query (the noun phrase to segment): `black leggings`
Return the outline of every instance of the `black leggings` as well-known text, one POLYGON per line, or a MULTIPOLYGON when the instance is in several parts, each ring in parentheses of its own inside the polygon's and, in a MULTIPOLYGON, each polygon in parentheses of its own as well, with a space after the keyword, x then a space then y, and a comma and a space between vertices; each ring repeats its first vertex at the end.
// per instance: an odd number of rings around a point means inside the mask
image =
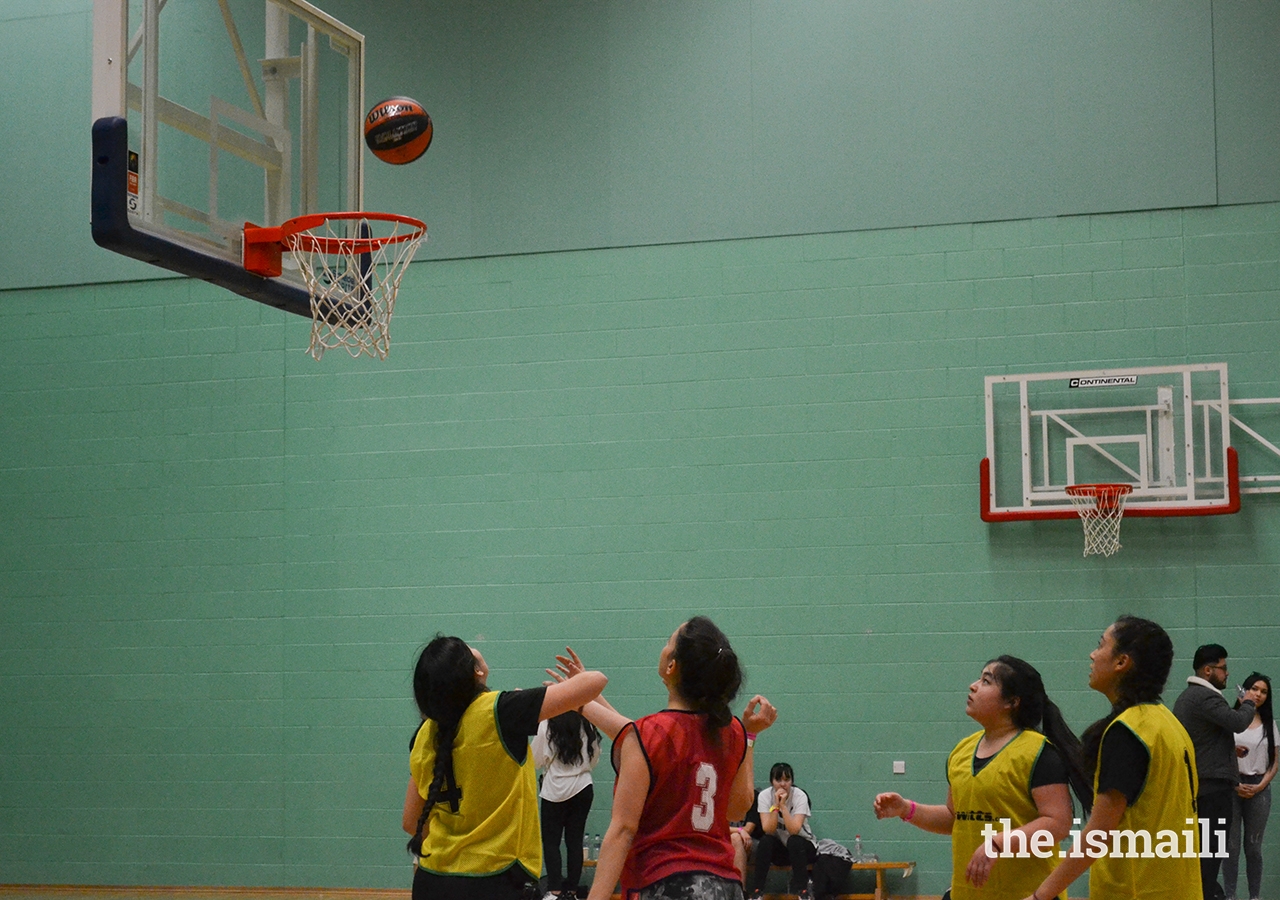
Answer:
POLYGON ((756 850, 755 876, 750 890, 762 890, 772 864, 788 864, 792 867, 789 881, 790 893, 797 894, 808 886, 808 867, 816 858, 816 848, 806 839, 797 835, 790 835, 785 844, 775 834, 764 834, 756 850))
POLYGON ((583 790, 566 801, 556 802, 541 799, 541 828, 544 862, 547 874, 547 890, 578 890, 583 866, 583 843, 586 821, 593 802, 593 785, 587 785, 583 790), (567 870, 564 879, 560 879, 561 866, 560 847, 562 833, 565 841, 567 870))

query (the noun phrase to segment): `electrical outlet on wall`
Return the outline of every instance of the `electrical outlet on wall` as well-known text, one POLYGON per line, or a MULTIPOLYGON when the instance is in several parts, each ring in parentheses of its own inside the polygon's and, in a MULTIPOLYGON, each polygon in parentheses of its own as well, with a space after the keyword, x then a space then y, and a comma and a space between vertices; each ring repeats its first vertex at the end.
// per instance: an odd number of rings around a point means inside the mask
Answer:
POLYGON ((895 760, 893 763, 893 773, 898 775, 905 774, 906 768, 905 761, 895 760))

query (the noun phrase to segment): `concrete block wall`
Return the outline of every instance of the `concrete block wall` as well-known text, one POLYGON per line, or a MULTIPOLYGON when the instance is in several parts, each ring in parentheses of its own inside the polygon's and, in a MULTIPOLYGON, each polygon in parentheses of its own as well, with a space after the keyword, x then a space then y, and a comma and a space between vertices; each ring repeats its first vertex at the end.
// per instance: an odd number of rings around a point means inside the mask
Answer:
MULTIPOLYGON (((1114 616, 1129 611, 1164 622, 1179 649, 1170 700, 1198 643, 1219 640, 1231 650, 1233 673, 1276 671, 1280 499, 1248 497, 1239 516, 1126 522, 1119 556, 1083 559, 1076 522, 987 525, 978 520, 977 467, 983 452, 982 376, 1002 372, 1227 360, 1234 397, 1280 397, 1280 204, 1261 204, 445 261, 412 265, 401 289, 387 362, 305 357, 308 323, 191 281, 170 280, 0 292, 10 339, 0 366, 0 704, 0 871, 5 882, 395 887, 409 882, 398 824, 413 726, 408 673, 417 648, 436 631, 459 634, 483 649, 496 687, 532 686, 566 642, 611 676, 612 701, 637 716, 663 705, 656 653, 684 617, 706 612, 728 632, 749 667, 747 689, 773 698, 783 718, 759 743, 760 781, 772 761, 786 759, 814 798, 817 833, 921 864, 901 892, 939 895, 948 882, 947 841, 870 815, 877 789, 942 800, 946 751, 973 727, 963 714, 964 691, 988 658, 1008 651, 1033 661, 1078 729, 1106 711, 1086 686, 1087 654, 1114 616)), ((590 830, 604 831, 611 774, 602 765, 590 830)))

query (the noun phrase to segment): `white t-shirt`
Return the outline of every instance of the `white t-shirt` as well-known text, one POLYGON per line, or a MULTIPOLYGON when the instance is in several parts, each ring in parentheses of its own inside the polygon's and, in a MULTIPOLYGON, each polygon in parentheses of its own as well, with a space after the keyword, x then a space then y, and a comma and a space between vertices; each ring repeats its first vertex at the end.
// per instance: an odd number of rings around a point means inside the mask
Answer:
MULTIPOLYGON (((810 800, 804 791, 793 785, 788 796, 788 815, 805 815, 800 835, 811 843, 815 843, 815 838, 810 825, 811 811, 810 800)), ((768 813, 774 801, 774 790, 771 786, 760 791, 758 795, 757 810, 762 816, 768 813)), ((784 842, 788 839, 789 835, 782 817, 779 814, 776 832, 776 836, 784 842)))
MULTIPOLYGON (((567 765, 557 758, 548 736, 548 721, 539 722, 538 732, 531 743, 536 768, 545 771, 539 793, 541 798, 554 802, 564 802, 575 796, 593 783, 591 773, 600 758, 601 742, 597 741, 594 750, 589 759, 584 759, 575 765, 567 765)), ((586 732, 580 731, 584 752, 587 740, 586 732)))
MULTIPOLYGON (((1244 732, 1235 733, 1235 745, 1248 748, 1247 756, 1237 758, 1240 774, 1258 776, 1264 775, 1269 767, 1269 753, 1263 725, 1248 727, 1244 732)), ((1273 722, 1273 734, 1277 752, 1280 752, 1280 725, 1273 722)))

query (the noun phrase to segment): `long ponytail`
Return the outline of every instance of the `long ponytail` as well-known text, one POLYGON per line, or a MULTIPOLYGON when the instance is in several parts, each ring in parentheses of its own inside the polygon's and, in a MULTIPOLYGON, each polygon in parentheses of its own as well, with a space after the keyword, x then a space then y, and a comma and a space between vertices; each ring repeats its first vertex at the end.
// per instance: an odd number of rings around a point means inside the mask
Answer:
POLYGON ((679 667, 678 693, 696 710, 706 714, 713 739, 734 719, 729 705, 736 696, 745 677, 736 654, 722 631, 708 617, 696 616, 687 621, 677 634, 673 657, 679 667))
POLYGON ((1103 733, 1111 723, 1127 709, 1138 704, 1158 702, 1163 692, 1174 658, 1173 644, 1167 632, 1155 622, 1134 616, 1124 615, 1117 619, 1112 628, 1114 653, 1128 655, 1133 663, 1118 684, 1116 699, 1109 713, 1089 726, 1082 735, 1082 761, 1087 771, 1096 772, 1103 733))
POLYGON ((1038 731, 1046 737, 1059 752, 1067 769, 1069 783, 1087 814, 1092 806, 1093 795, 1091 785, 1081 765, 1081 744, 1066 722, 1059 709, 1047 696, 1040 673, 1026 661, 1016 657, 1005 655, 991 661, 996 664, 995 674, 1001 686, 1002 698, 1008 701, 1017 700, 1012 715, 1014 724, 1020 728, 1038 731))

